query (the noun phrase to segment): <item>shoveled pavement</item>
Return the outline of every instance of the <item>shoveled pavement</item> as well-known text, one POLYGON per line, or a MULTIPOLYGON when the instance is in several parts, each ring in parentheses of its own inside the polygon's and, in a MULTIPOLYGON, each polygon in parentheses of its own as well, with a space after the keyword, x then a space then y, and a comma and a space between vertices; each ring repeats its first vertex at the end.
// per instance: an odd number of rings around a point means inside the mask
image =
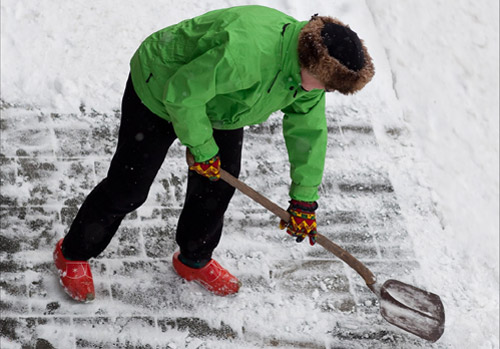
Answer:
MULTIPOLYGON (((214 256, 242 280, 243 288, 237 296, 225 298, 209 295, 198 286, 182 281, 171 268, 171 257, 176 248, 174 237, 176 220, 182 206, 186 172, 183 147, 176 142, 158 176, 145 205, 127 217, 111 244, 102 256, 91 261, 98 297, 92 304, 78 304, 69 299, 60 288, 52 257, 53 245, 63 236, 83 199, 105 174, 115 145, 119 114, 106 115, 82 108, 80 114, 46 114, 36 109, 1 103, 1 253, 1 348, 371 348, 444 348, 439 344, 430 344, 385 322, 379 314, 376 300, 358 275, 334 256, 320 247, 297 244, 278 228, 278 219, 240 193, 236 193, 226 216, 224 236, 214 256)), ((318 218, 319 230, 364 262, 382 281, 391 277, 419 285, 412 274, 419 266, 398 195, 389 175, 390 157, 381 145, 369 117, 348 105, 328 109, 329 145, 318 218)), ((279 115, 274 115, 266 124, 247 128, 244 142, 243 169, 240 179, 282 206, 287 206, 288 168, 279 115)), ((408 130, 393 122, 380 128, 395 149, 403 148, 408 130)), ((435 217, 435 212, 423 210, 421 215, 435 217)))

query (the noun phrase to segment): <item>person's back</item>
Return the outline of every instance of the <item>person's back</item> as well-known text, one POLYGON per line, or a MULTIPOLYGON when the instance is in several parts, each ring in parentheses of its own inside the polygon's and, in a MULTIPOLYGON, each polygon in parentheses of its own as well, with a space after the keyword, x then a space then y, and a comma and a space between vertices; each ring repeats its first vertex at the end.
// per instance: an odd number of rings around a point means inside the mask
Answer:
MULTIPOLYGON (((261 122, 272 112, 282 107, 284 103, 275 103, 276 107, 272 108, 268 98, 265 108, 259 112, 254 107, 270 88, 277 74, 282 68, 282 51, 284 26, 288 23, 297 23, 296 19, 274 9, 261 6, 242 6, 226 9, 216 10, 192 19, 186 20, 153 33, 140 46, 131 61, 131 73, 135 88, 139 96, 152 111, 170 121, 172 117, 165 111, 165 103, 175 102, 181 98, 186 104, 188 96, 194 99, 193 103, 208 103, 207 110, 215 128, 234 128, 261 122), (240 122, 239 117, 244 112, 253 114, 240 122), (175 88, 168 89, 170 81, 175 81, 175 88), (183 73, 182 80, 176 77, 183 73), (198 101, 203 97, 210 100, 198 101), (180 81, 187 83, 184 88, 180 81), (224 122, 216 124, 219 120, 224 122)), ((296 54, 289 55, 291 59, 296 59, 296 54)))

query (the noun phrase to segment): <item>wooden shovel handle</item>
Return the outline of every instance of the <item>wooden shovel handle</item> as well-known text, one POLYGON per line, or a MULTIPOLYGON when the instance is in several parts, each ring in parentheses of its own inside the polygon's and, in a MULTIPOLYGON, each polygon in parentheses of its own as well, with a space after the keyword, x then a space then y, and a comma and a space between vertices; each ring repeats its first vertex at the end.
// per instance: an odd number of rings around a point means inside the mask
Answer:
MULTIPOLYGON (((330 240, 319 232, 317 235, 317 243, 330 252, 345 262, 360 275, 368 286, 375 284, 376 279, 372 272, 361 262, 345 250, 330 240)), ((290 214, 279 206, 224 170, 221 168, 221 179, 255 201, 286 222, 289 222, 290 218, 290 214)), ((187 161, 189 165, 193 164, 194 160, 189 152, 187 152, 187 161)))

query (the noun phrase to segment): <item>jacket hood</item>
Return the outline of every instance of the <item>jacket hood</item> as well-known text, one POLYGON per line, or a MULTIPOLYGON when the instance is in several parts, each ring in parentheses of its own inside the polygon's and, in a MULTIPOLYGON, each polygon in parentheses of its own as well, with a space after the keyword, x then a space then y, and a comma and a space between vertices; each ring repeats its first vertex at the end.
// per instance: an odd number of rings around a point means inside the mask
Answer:
POLYGON ((349 28, 349 26, 334 18, 326 16, 313 16, 309 22, 304 26, 300 33, 298 43, 298 54, 301 67, 307 69, 311 74, 325 85, 326 90, 336 90, 343 94, 352 94, 360 90, 373 78, 375 71, 374 65, 363 40, 360 40, 364 56, 364 66, 358 71, 352 70, 330 55, 326 46, 324 45, 321 33, 325 23, 332 23, 349 28))

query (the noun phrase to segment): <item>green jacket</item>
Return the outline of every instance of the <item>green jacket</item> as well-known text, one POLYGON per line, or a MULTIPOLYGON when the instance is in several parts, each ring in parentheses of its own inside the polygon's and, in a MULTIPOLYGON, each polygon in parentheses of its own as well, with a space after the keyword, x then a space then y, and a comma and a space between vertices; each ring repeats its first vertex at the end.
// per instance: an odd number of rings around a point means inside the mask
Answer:
POLYGON ((131 60, 131 76, 136 93, 151 111, 172 123, 180 142, 189 148, 197 161, 205 161, 219 152, 212 135, 212 129, 235 129, 266 121, 271 113, 280 110, 284 112, 283 131, 291 166, 291 180, 290 196, 296 200, 313 201, 318 199, 318 187, 321 182, 326 151, 327 133, 325 114, 325 94, 323 90, 306 91, 302 89, 297 48, 299 32, 307 22, 300 22, 276 10, 260 6, 243 6, 213 11, 163 29, 149 36, 140 46, 131 60))

